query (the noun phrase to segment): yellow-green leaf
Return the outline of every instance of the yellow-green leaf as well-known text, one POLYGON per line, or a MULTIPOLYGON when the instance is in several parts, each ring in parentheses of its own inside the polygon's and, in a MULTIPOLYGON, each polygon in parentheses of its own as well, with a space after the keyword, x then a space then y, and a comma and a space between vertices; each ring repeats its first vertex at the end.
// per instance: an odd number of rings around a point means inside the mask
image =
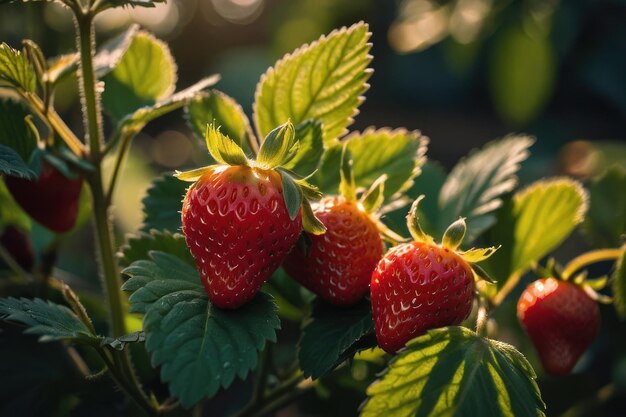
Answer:
POLYGON ((28 60, 24 53, 14 49, 5 43, 0 44, 0 85, 5 83, 15 88, 18 88, 28 92, 33 92, 36 87, 36 75, 33 67, 28 60))

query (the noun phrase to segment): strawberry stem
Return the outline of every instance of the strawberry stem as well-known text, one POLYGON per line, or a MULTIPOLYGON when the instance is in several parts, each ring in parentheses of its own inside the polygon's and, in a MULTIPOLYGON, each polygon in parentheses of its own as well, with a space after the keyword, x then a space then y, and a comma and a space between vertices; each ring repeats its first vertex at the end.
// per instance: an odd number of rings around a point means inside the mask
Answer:
POLYGON ((618 249, 603 249, 591 251, 578 256, 570 261, 565 267, 562 273, 563 280, 568 280, 574 273, 583 268, 594 263, 603 262, 601 261, 617 260, 625 249, 623 247, 618 249))

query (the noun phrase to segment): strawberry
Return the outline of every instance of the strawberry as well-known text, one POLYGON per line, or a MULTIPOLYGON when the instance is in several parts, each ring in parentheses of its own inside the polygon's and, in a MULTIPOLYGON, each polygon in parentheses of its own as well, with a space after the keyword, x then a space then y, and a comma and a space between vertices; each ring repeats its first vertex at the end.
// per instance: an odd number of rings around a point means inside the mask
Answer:
POLYGON ((34 181, 22 178, 7 176, 5 182, 10 192, 16 201, 23 209, 28 214, 35 220, 47 228, 58 233, 68 232, 74 225, 77 219, 79 198, 83 180, 81 176, 75 179, 69 179, 44 159, 38 178, 34 181))
POLYGON ((310 230, 317 233, 325 231, 313 215, 309 203, 303 196, 304 192, 317 195, 312 187, 302 180, 294 180, 290 173, 278 166, 293 158, 294 126, 288 123, 272 131, 264 141, 256 161, 248 160, 243 151, 232 139, 223 135, 211 124, 207 131, 207 146, 212 156, 219 164, 184 173, 178 173, 179 179, 195 181, 184 198, 182 210, 182 229, 188 246, 193 256, 203 284, 210 300, 216 307, 232 309, 240 306, 253 298, 261 286, 280 265, 296 242, 304 224, 310 230))
POLYGON ((599 309, 596 302, 580 287, 572 283, 552 278, 538 280, 529 285, 520 297, 517 307, 517 315, 525 331, 531 339, 543 366, 547 373, 555 375, 564 375, 570 372, 580 357, 590 345, 597 335, 599 328, 599 309))
POLYGON ((475 289, 475 278, 488 278, 482 269, 473 264, 490 256, 497 249, 493 248, 479 249, 472 249, 466 252, 456 251, 465 234, 465 221, 461 219, 451 225, 445 233, 442 245, 436 244, 433 239, 422 231, 417 221, 417 205, 422 197, 416 200, 407 217, 410 231, 415 241, 394 247, 381 259, 371 277, 371 299, 376 335, 379 346, 391 354, 400 349, 410 340, 421 335, 430 329, 459 324, 467 317, 472 309, 475 289))
POLYGON ((344 146, 341 164, 340 196, 324 198, 314 210, 315 214, 328 230, 323 236, 308 235, 304 250, 300 244, 295 247, 283 265, 287 273, 305 287, 332 304, 340 306, 348 306, 356 303, 367 293, 372 272, 383 254, 383 247, 380 231, 384 231, 384 225, 379 222, 375 212, 383 202, 385 176, 378 179, 359 201, 356 200, 356 186, 351 166, 352 162, 347 146, 344 146))

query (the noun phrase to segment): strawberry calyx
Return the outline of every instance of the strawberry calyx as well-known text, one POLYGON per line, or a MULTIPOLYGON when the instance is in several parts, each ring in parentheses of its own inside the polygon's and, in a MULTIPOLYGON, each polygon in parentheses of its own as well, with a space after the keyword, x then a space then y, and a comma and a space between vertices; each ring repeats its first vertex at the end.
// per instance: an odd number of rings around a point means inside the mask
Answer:
POLYGON ((494 279, 481 267, 477 263, 486 260, 497 251, 500 247, 474 248, 465 251, 459 250, 465 236, 467 228, 465 218, 461 217, 450 225, 444 233, 439 245, 433 237, 424 232, 419 223, 419 203, 426 197, 422 194, 413 203, 407 217, 407 226, 412 237, 415 241, 444 248, 453 252, 460 256, 464 261, 468 263, 472 270, 476 279, 484 280, 490 283, 495 283, 494 279))
POLYGON ((240 145, 228 136, 220 132, 220 127, 214 123, 208 123, 205 135, 205 140, 208 151, 217 164, 207 166, 184 172, 176 171, 175 176, 182 181, 195 182, 207 172, 219 166, 247 166, 254 170, 273 171, 280 175, 284 200, 290 219, 294 220, 301 210, 303 229, 308 232, 317 235, 325 233, 326 229, 322 223, 316 218, 311 207, 311 202, 318 200, 322 197, 321 192, 313 185, 307 182, 307 177, 302 177, 285 167, 298 153, 300 142, 296 137, 294 125, 289 121, 277 127, 268 133, 260 147, 255 159, 248 158, 240 145))

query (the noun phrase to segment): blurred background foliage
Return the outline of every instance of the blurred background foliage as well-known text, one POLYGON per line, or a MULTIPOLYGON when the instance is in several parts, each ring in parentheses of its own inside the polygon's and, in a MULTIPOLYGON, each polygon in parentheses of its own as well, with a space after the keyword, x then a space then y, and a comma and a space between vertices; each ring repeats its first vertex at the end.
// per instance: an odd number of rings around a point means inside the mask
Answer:
MULTIPOLYGON (((542 176, 566 174, 588 181, 615 163, 626 167, 626 23, 626 1, 622 0, 171 0, 152 9, 123 9, 106 11, 97 20, 97 38, 102 42, 135 21, 168 43, 178 64, 178 89, 214 72, 223 76, 216 88, 236 98, 250 115, 255 86, 265 69, 284 54, 334 28, 361 20, 368 22, 374 37, 371 87, 352 128, 360 131, 371 125, 419 129, 431 139, 428 156, 448 169, 471 149, 511 132, 524 132, 538 137, 530 159, 523 164, 521 183, 527 183, 542 176)), ((64 361, 51 362, 38 355, 39 369, 46 369, 42 386, 56 386, 57 392, 37 395, 38 386, 23 387, 29 395, 17 395, 6 387, 12 374, 38 350, 52 356, 51 345, 41 347, 29 339, 2 338, 0 351, 20 351, 20 361, 1 361, 0 415, 116 415, 121 397, 105 380, 90 385, 75 376, 64 361), (9 344, 22 343, 21 349, 9 344)), ((136 139, 115 197, 115 211, 118 242, 141 226, 141 201, 155 174, 197 166, 206 160, 206 154, 179 112, 154 121, 136 139)), ((577 368, 586 371, 563 379, 541 378, 540 385, 551 416, 624 416, 626 400, 615 392, 597 391, 607 380, 614 381, 618 393, 626 389, 626 330, 612 314, 604 314, 603 334, 577 368), (584 398, 583 405, 570 409, 573 398, 584 398)), ((0 6, 0 39, 17 48, 24 37, 35 40, 49 57, 75 50, 74 29, 69 12, 54 4, 34 3, 0 6)), ((301 403, 301 411, 316 415, 355 415, 365 388, 381 365, 376 355, 364 355, 339 371, 339 378, 319 384, 301 403)), ((106 314, 98 303, 99 289, 90 228, 82 228, 63 241, 57 275, 82 292, 88 308, 100 319, 96 326, 105 326, 106 314)), ((75 78, 64 80, 55 97, 57 109, 79 133, 81 121, 75 78)), ((528 353, 535 366, 537 362, 517 323, 512 300, 499 311, 500 336, 528 353)), ((239 383, 204 407, 213 417, 238 407, 242 393, 251 390, 250 381, 239 383)), ((579 235, 574 235, 556 253, 557 259, 566 260, 590 247, 579 235)), ((276 351, 278 355, 292 355, 298 327, 285 322, 280 336, 287 344, 276 351)), ((34 222, 30 233, 39 252, 56 238, 34 222)), ((141 374, 154 377, 142 349, 137 352, 141 374)), ((131 317, 131 331, 140 329, 140 320, 131 317)), ((89 212, 88 204, 83 205, 84 218, 89 212)), ((11 292, 5 284, 0 293, 11 292)))

